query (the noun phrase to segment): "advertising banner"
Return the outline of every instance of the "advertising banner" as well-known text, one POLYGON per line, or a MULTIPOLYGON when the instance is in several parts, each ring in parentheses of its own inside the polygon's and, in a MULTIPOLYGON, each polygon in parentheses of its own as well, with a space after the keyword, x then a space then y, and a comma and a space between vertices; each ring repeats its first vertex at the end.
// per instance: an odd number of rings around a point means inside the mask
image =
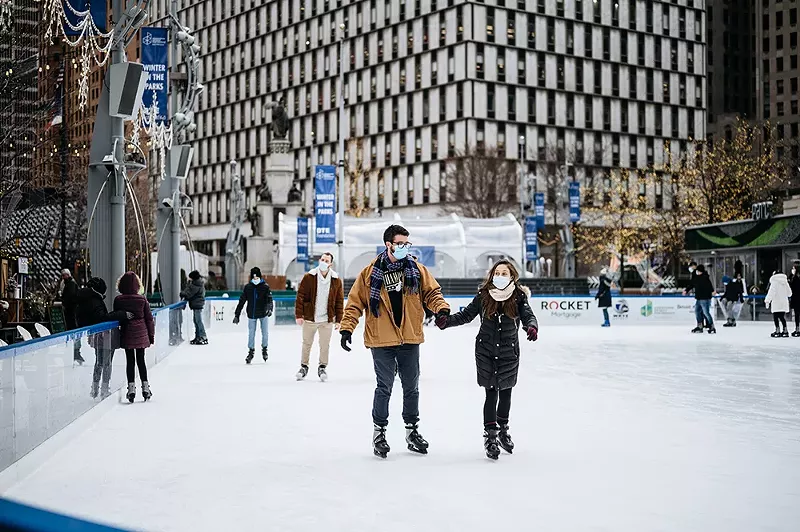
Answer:
POLYGON ((315 220, 316 228, 315 243, 320 244, 331 244, 336 243, 336 232, 335 228, 336 208, 336 179, 335 166, 329 165, 317 165, 315 168, 315 220))
POLYGON ((580 216, 581 212, 580 207, 580 183, 576 182, 569 182, 569 209, 570 223, 576 223, 580 221, 580 216))
MULTIPOLYGON (((435 252, 435 246, 415 246, 409 249, 409 254, 415 256, 418 262, 428 267, 436 267, 435 252)), ((382 253, 386 248, 383 246, 377 246, 376 250, 376 254, 382 253)))
POLYGON ((540 229, 545 227, 545 196, 543 192, 538 192, 534 194, 534 214, 536 218, 537 225, 540 229))
POLYGON ((534 261, 538 259, 538 229, 537 218, 534 216, 527 216, 525 219, 525 235, 526 257, 526 261, 534 261))
POLYGON ((297 217, 297 240, 296 244, 297 248, 297 254, 296 261, 308 265, 309 260, 309 254, 308 250, 309 238, 309 222, 308 218, 302 217, 297 217))
POLYGON ((167 121, 168 82, 168 32, 167 28, 143 27, 141 31, 141 61, 145 72, 149 74, 142 100, 143 111, 147 112, 154 107, 158 110, 154 122, 161 123, 167 121))

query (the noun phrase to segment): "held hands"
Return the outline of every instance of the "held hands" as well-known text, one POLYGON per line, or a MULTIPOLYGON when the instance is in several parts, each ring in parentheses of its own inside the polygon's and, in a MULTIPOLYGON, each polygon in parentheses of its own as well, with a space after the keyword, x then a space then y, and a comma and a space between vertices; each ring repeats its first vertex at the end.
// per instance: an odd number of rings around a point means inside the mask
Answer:
POLYGON ((233 324, 235 325, 238 325, 240 320, 239 316, 235 316, 233 320, 233 324))
POLYGON ((347 345, 352 343, 352 334, 350 331, 342 330, 340 331, 341 337, 341 346, 344 351, 350 352, 352 348, 347 345))
POLYGON ((273 310, 268 310, 266 314, 266 318, 267 316, 268 318, 272 316, 273 312, 273 310))
POLYGON ((334 325, 335 330, 340 330, 341 324, 337 322, 334 325))
POLYGON ((527 337, 528 341, 530 341, 535 342, 538 338, 538 329, 534 327, 529 327, 527 330, 527 337))
POLYGON ((127 320, 131 320, 134 319, 134 315, 133 313, 128 311, 127 313, 126 311, 126 316, 127 320))
POLYGON ((439 329, 443 330, 447 327, 447 323, 450 313, 450 309, 444 309, 437 312, 435 320, 435 324, 439 329))

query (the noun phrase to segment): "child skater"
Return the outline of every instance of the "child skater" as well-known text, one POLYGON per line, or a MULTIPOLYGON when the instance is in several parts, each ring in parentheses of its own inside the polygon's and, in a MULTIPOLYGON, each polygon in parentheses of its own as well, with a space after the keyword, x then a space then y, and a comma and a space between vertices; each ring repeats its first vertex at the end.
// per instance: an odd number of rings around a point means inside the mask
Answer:
POLYGON ((518 272, 508 260, 500 260, 492 267, 474 299, 464 310, 449 316, 439 316, 435 324, 441 329, 469 323, 480 314, 481 324, 477 337, 475 352, 478 385, 485 388, 486 397, 484 408, 484 445, 487 457, 494 460, 498 459, 501 447, 510 454, 514 447, 509 431, 509 417, 511 402, 511 392, 517 381, 520 352, 518 330, 521 323, 526 332, 528 341, 537 341, 538 323, 528 303, 529 290, 518 284, 518 272))
POLYGON ((771 309, 775 326, 775 332, 771 334, 771 337, 789 337, 785 315, 789 312, 790 308, 789 298, 793 295, 786 275, 779 270, 776 270, 770 280, 769 288, 765 301, 766 307, 771 309), (779 326, 782 325, 782 332, 779 326))
POLYGON ((128 384, 127 393, 127 399, 132 403, 136 396, 135 377, 135 366, 138 366, 142 389, 142 395, 145 401, 149 400, 152 395, 149 385, 145 360, 145 350, 153 344, 155 333, 153 316, 148 302, 143 294, 143 286, 141 281, 135 273, 129 271, 122 276, 118 282, 117 286, 119 294, 114 301, 114 311, 124 311, 132 314, 133 318, 121 323, 120 345, 126 352, 126 371, 128 384))

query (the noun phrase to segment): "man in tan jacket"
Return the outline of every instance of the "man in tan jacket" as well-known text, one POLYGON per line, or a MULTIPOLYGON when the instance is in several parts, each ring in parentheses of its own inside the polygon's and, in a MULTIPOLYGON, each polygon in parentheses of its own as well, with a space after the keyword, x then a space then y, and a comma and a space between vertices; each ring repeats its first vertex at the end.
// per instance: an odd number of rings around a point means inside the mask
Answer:
POLYGON ((353 333, 363 312, 365 316, 364 345, 371 349, 377 381, 372 412, 374 425, 373 446, 375 455, 385 458, 390 449, 385 436, 389 413, 389 405, 396 369, 399 374, 403 390, 403 411, 408 449, 421 454, 427 454, 428 444, 418 431, 419 411, 419 346, 424 342, 423 325, 426 307, 437 315, 447 316, 451 310, 442 295, 440 286, 425 267, 408 254, 411 247, 408 230, 398 225, 390 225, 384 233, 385 250, 360 273, 350 291, 341 326, 341 346, 349 352, 353 333))
POLYGON ((318 376, 324 383, 327 379, 326 367, 329 361, 329 345, 334 327, 338 329, 342 320, 344 291, 342 282, 337 273, 332 269, 333 255, 327 252, 321 256, 318 267, 305 274, 299 285, 295 305, 296 323, 302 326, 302 335, 301 366, 296 375, 297 381, 307 377, 310 354, 315 335, 319 331, 319 357, 318 376))

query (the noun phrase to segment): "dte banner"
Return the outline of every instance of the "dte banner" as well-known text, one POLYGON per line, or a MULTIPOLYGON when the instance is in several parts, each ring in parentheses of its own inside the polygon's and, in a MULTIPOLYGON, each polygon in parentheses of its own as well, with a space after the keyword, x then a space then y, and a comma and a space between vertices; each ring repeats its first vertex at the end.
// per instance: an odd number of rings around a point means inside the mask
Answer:
POLYGON ((580 205, 580 183, 576 182, 569 182, 569 207, 570 223, 576 223, 580 221, 580 216, 581 212, 580 205))
POLYGON ((141 59, 144 70, 149 76, 142 99, 142 105, 145 116, 154 106, 156 109, 155 123, 164 123, 167 119, 168 81, 168 38, 168 32, 167 28, 143 27, 141 31, 141 59))
POLYGON ((525 234, 526 256, 526 261, 533 261, 538 259, 538 233, 537 216, 527 216, 525 219, 525 234))
POLYGON ((307 264, 309 260, 308 243, 309 245, 309 220, 305 217, 297 217, 297 254, 296 261, 307 264))
POLYGON ((545 196, 543 192, 538 192, 534 194, 534 213, 536 221, 538 227, 544 228, 545 224, 545 196))
POLYGON ((335 166, 329 165, 317 165, 315 169, 315 220, 316 230, 315 243, 320 244, 329 244, 336 243, 336 235, 335 226, 336 210, 335 206, 336 200, 336 192, 335 194, 336 181, 335 166))

